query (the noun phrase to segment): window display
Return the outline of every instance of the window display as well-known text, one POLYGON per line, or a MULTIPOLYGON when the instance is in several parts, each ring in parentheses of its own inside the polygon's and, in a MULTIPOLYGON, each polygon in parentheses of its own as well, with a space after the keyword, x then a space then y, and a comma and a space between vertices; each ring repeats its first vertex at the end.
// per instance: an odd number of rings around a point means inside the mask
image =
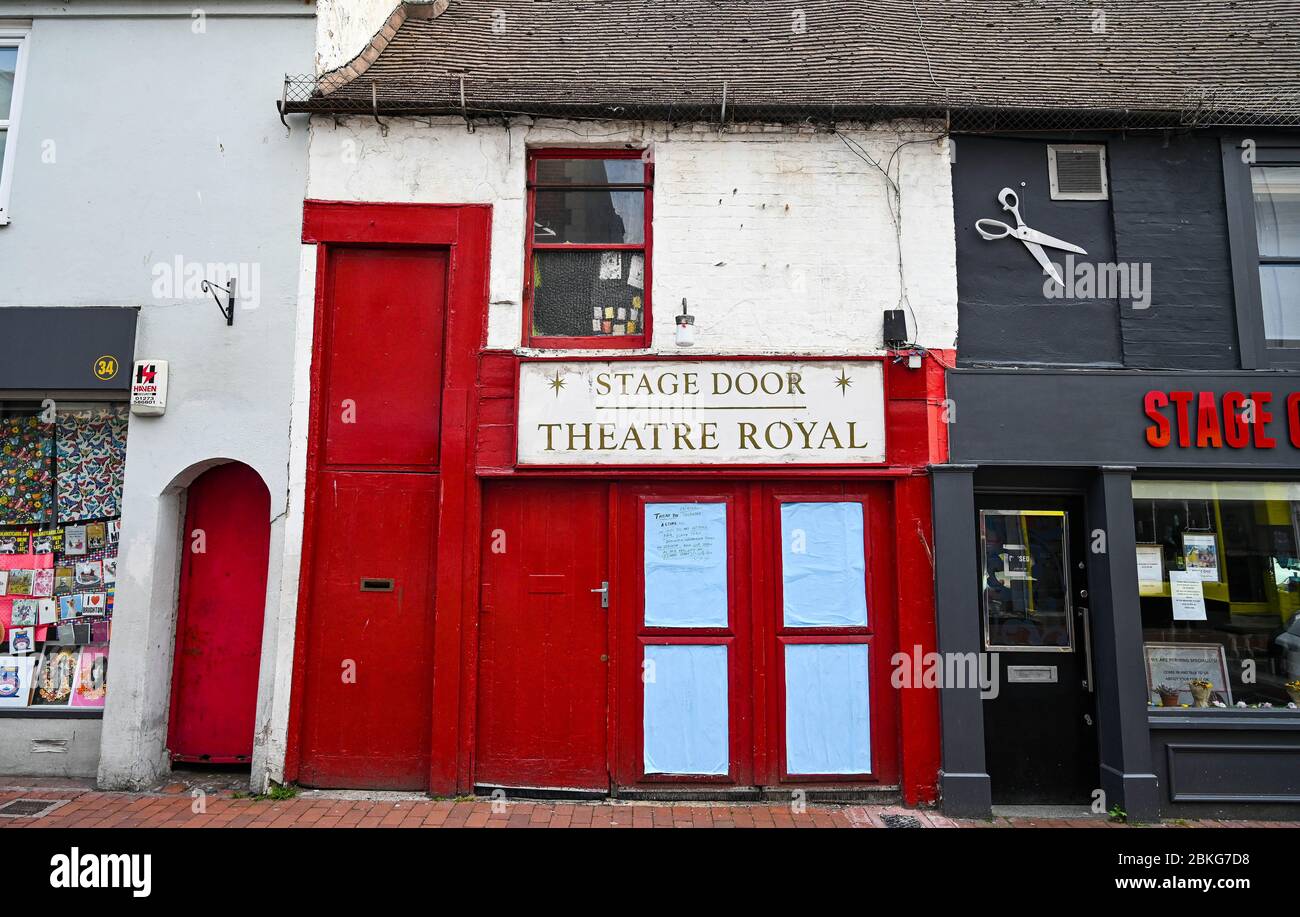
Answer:
POLYGON ((1300 694, 1300 484, 1296 483, 1135 481, 1133 487, 1139 589, 1149 705, 1192 709, 1295 708, 1300 694))
POLYGON ((108 685, 108 659, 114 601, 128 414, 126 405, 111 403, 60 403, 49 409, 46 404, 0 404, 0 709, 65 707, 95 710, 103 707, 108 685))

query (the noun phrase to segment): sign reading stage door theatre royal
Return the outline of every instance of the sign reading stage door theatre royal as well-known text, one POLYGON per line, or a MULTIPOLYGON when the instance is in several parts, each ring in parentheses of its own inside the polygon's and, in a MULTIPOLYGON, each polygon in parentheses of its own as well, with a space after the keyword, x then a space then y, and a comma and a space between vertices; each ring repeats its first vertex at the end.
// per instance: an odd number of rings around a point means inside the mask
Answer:
POLYGON ((885 457, 883 369, 880 361, 763 361, 722 359, 703 361, 525 361, 520 364, 518 446, 519 465, 800 464, 884 463, 885 457))

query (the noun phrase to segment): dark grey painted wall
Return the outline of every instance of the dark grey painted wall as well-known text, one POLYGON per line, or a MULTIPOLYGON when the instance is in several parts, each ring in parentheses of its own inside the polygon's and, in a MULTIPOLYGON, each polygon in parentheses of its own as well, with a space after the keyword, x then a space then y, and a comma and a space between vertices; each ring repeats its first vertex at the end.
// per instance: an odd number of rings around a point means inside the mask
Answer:
POLYGON ((119 391, 129 390, 138 310, 132 307, 83 307, 71 308, 49 307, 0 307, 0 389, 49 390, 92 390, 119 391), (96 363, 103 357, 113 357, 118 363, 117 374, 108 380, 96 377, 96 363))
MULTIPOLYGON (((1196 375, 1124 371, 958 369, 947 373, 948 396, 951 401, 950 462, 1025 465, 1122 465, 1208 468, 1271 468, 1293 470, 1300 468, 1300 450, 1290 443, 1286 406, 1287 394, 1300 389, 1300 378, 1293 373, 1250 371, 1196 375), (1150 424, 1144 409, 1144 396, 1150 390, 1214 391, 1221 407, 1224 392, 1270 392, 1273 400, 1259 403, 1261 422, 1265 412, 1273 416, 1261 429, 1276 440, 1274 448, 1211 448, 1179 447, 1176 432, 1167 448, 1148 446, 1144 433, 1150 424)), ((1162 415, 1173 418, 1173 408, 1163 408, 1162 415)))
MULTIPOLYGON (((986 242, 975 230, 976 221, 987 217, 1014 225, 1014 216, 1003 210, 998 200, 999 189, 1010 186, 1020 197, 1020 214, 1030 227, 1087 249, 1089 260, 1113 261, 1114 255, 1109 201, 1051 201, 1049 188, 1046 141, 964 136, 957 138, 953 182, 959 310, 958 354, 961 365, 977 362, 1119 365, 1121 361, 1119 318, 1114 300, 1048 299, 1043 294, 1045 275, 1021 242, 1008 238, 986 242)), ((1048 249, 1047 255, 1060 266, 1065 255, 1048 249)))
MULTIPOLYGON (((967 136, 957 137, 953 172, 959 304, 959 364, 1045 364, 1170 369, 1222 370, 1239 368, 1230 255, 1219 143, 1216 136, 1198 134, 1174 136, 1118 135, 1099 138, 1004 138, 967 136), (1013 222, 997 202, 997 191, 1006 185, 1021 194, 1021 214, 1029 226, 1087 249, 1086 262, 1150 263, 1151 306, 1139 310, 1125 299, 1046 299, 1043 290, 1044 276, 1022 244, 1008 239, 985 241, 974 231, 975 220, 987 217, 1013 222), (1046 147, 1051 142, 1106 142, 1110 201, 1054 201, 1050 199, 1046 147)), ((1054 262, 1063 265, 1065 254, 1047 250, 1054 262)))
POLYGON ((1165 715, 1154 714, 1149 717, 1152 758, 1161 788, 1160 805, 1165 817, 1220 817, 1295 818, 1295 805, 1300 802, 1300 730, 1294 718, 1279 710, 1235 710, 1230 714, 1165 715))
POLYGON ((1214 370, 1239 368, 1229 241, 1219 138, 1203 135, 1163 138, 1144 135, 1110 140, 1108 147, 1116 256, 1120 262, 1151 262, 1153 298, 1150 308, 1138 311, 1125 303, 1119 311, 1125 365, 1134 368, 1171 368, 1214 370))

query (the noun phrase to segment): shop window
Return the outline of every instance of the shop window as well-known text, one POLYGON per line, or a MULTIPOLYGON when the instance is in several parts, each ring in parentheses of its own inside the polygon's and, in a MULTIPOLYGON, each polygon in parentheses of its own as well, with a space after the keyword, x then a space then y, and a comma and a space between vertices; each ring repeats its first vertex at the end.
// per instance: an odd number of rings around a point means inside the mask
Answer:
POLYGON ((1300 144, 1268 145, 1224 140, 1223 145, 1224 175, 1238 325, 1244 368, 1300 366, 1300 144))
POLYGON ((0 27, 0 226, 8 222, 10 190, 17 158, 16 139, 21 105, 23 76, 29 30, 0 27))
POLYGON ((649 284, 652 168, 637 150, 535 150, 529 156, 528 207, 530 230, 527 237, 525 289, 525 343, 539 347, 633 348, 647 346, 650 326, 649 284))
POLYGON ((1197 709, 1273 708, 1294 707, 1300 700, 1300 483, 1135 481, 1133 486, 1138 578, 1149 705, 1197 709))
POLYGON ((1064 511, 1026 510, 982 510, 980 514, 981 570, 984 643, 988 649, 1027 652, 1067 652, 1073 648, 1068 561, 1068 519, 1064 511))
POLYGON ((108 659, 120 536, 120 507, 126 447, 127 409, 121 404, 49 402, 45 405, 0 403, 0 671, 0 710, 41 709, 101 711, 107 694, 108 659))

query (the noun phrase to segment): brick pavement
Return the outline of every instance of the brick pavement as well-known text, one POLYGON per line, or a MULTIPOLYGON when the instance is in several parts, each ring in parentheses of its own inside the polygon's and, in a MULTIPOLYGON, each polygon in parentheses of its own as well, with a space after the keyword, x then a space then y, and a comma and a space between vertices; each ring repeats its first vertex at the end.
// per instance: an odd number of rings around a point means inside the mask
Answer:
MULTIPOLYGON (((226 788, 195 797, 191 789, 179 783, 162 790, 137 793, 98 791, 78 781, 28 778, 0 778, 0 805, 15 799, 58 801, 58 805, 36 817, 0 817, 0 828, 180 827, 315 828, 397 827, 658 828, 789 828, 885 828, 884 815, 909 815, 923 827, 1027 827, 1126 828, 1103 818, 1063 819, 995 818, 990 821, 950 819, 932 810, 873 805, 810 804, 801 813, 781 804, 519 801, 494 802, 485 798, 442 799, 420 798, 367 798, 365 794, 306 791, 288 800, 240 798, 226 788)), ((1300 822, 1252 822, 1203 819, 1164 821, 1166 827, 1300 827, 1300 822)))

